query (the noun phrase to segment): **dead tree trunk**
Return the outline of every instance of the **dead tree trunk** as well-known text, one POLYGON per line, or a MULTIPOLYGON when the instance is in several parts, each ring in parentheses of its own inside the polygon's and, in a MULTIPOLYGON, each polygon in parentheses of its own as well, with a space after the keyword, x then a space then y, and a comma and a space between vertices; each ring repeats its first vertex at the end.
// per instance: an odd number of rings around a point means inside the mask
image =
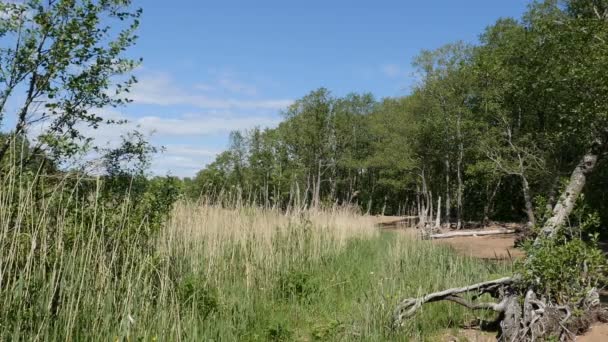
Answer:
POLYGON ((435 229, 439 229, 441 226, 441 196, 438 197, 437 206, 437 212, 436 210, 437 215, 436 216, 435 229))
POLYGON ((512 229, 494 229, 496 230, 474 231, 461 231, 439 234, 433 234, 428 237, 430 239, 442 239, 458 237, 473 237, 495 235, 513 234, 517 232, 512 229))
POLYGON ((606 133, 605 136, 595 141, 592 147, 583 157, 575 168, 571 175, 569 183, 557 202, 553 209, 551 218, 548 219, 542 230, 542 236, 551 238, 555 236, 560 227, 564 225, 567 219, 574 207, 576 200, 582 191, 586 182, 587 177, 594 169, 601 155, 606 152, 607 140, 606 133))
POLYGON ((520 176, 522 183, 522 190, 525 204, 525 208, 526 214, 528 218, 528 225, 533 227, 536 223, 533 205, 531 196, 530 191, 530 187, 526 177, 523 173, 520 176))

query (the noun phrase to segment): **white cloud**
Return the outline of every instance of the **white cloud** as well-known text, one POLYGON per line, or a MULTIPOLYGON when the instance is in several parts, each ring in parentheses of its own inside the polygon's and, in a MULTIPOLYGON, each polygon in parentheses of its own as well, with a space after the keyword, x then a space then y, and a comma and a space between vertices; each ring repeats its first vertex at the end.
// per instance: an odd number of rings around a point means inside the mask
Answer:
POLYGON ((222 133, 226 133, 236 130, 243 130, 252 128, 256 126, 265 127, 274 127, 279 123, 279 119, 268 117, 243 117, 229 116, 225 117, 211 116, 213 117, 205 116, 195 117, 191 115, 185 117, 175 118, 164 118, 156 116, 148 116, 133 120, 132 124, 139 127, 144 131, 149 132, 153 132, 161 136, 187 136, 206 135, 222 133))
POLYGON ((143 104, 169 106, 170 105, 186 105, 208 109, 272 109, 276 110, 285 108, 290 105, 293 101, 288 99, 263 99, 265 100, 253 99, 222 98, 208 96, 205 92, 216 89, 223 89, 235 93, 249 95, 255 95, 257 91, 256 87, 225 77, 220 77, 217 81, 217 85, 203 83, 193 86, 192 90, 185 89, 176 84, 168 74, 158 73, 150 76, 150 74, 142 76, 131 92, 130 97, 136 103, 143 104))
MULTIPOLYGON (((254 86, 238 80, 234 73, 226 72, 213 72, 209 83, 202 83, 186 88, 180 85, 168 74, 141 69, 139 81, 132 90, 130 96, 136 103, 153 105, 149 107, 135 107, 122 112, 116 109, 103 109, 100 114, 105 119, 128 120, 127 124, 106 126, 102 125, 97 129, 83 125, 78 127, 83 135, 94 139, 94 144, 98 146, 114 147, 119 144, 123 135, 134 130, 141 131, 154 146, 165 146, 165 151, 154 156, 151 170, 153 174, 162 175, 168 173, 179 176, 193 176, 218 154, 218 141, 224 141, 230 131, 250 129, 257 126, 262 128, 276 127, 280 121, 277 111, 291 105, 291 100, 261 99, 257 97, 258 89, 254 86), (189 106, 185 110, 181 107, 170 106, 189 106), (137 113, 141 115, 132 115, 126 113, 137 113)), ((41 122, 30 129, 30 136, 35 137, 48 128, 48 122, 41 122)), ((95 155, 88 155, 89 160, 95 159, 95 155)))
POLYGON ((94 137, 96 145, 112 147, 118 145, 121 136, 132 130, 138 130, 144 134, 153 145, 158 146, 164 145, 165 151, 154 156, 152 163, 151 173, 158 175, 170 174, 182 177, 194 175, 222 151, 207 147, 203 144, 197 145, 179 143, 183 138, 226 134, 233 130, 245 130, 258 126, 263 128, 268 127, 275 127, 280 122, 279 118, 259 116, 244 117, 231 114, 220 115, 214 114, 185 114, 176 118, 166 118, 158 116, 148 116, 136 118, 131 118, 116 111, 108 110, 103 113, 103 117, 107 119, 130 119, 128 123, 120 125, 106 126, 101 126, 97 129, 86 127, 82 129, 84 135, 94 137), (159 140, 170 141, 168 144, 160 143, 159 140))
MULTIPOLYGON (((147 116, 135 118, 131 118, 115 111, 105 110, 102 116, 106 119, 122 120, 127 119, 127 123, 118 125, 100 126, 97 130, 90 127, 82 127, 83 133, 87 136, 95 137, 96 140, 107 141, 115 140, 125 133, 136 129, 145 134, 152 135, 155 137, 170 137, 174 138, 187 137, 206 136, 227 133, 236 130, 245 130, 257 127, 265 128, 277 126, 280 122, 280 118, 267 116, 239 116, 231 114, 220 116, 213 114, 185 114, 176 118, 169 118, 157 116, 147 116)), ((46 127, 40 124, 36 130, 32 130, 33 135, 40 134, 46 127)))
POLYGON ((250 96, 256 95, 258 91, 256 87, 245 83, 240 81, 235 80, 229 77, 224 76, 219 79, 218 82, 220 86, 229 91, 234 93, 243 94, 250 96))
POLYGON ((222 152, 218 150, 212 150, 189 145, 181 145, 177 144, 175 145, 171 145, 165 146, 168 152, 175 154, 183 156, 198 157, 213 157, 222 152))
POLYGON ((152 171, 154 174, 161 175, 169 173, 176 176, 185 177, 190 177, 194 175, 213 159, 220 152, 194 146, 184 145, 166 145, 166 149, 163 153, 156 155, 152 163, 152 171))
POLYGON ((381 72, 386 76, 390 78, 394 78, 407 77, 408 75, 408 71, 396 64, 386 64, 381 66, 381 72))

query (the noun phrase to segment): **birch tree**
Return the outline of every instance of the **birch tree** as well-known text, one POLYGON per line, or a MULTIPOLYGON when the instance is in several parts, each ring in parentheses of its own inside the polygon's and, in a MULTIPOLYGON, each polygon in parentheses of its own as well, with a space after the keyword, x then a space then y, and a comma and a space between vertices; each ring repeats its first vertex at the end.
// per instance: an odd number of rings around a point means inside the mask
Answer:
POLYGON ((0 2, 0 38, 2 42, 0 49, 0 126, 8 132, 0 143, 0 161, 5 157, 11 145, 20 137, 34 138, 35 142, 31 149, 32 156, 43 153, 58 159, 70 157, 79 151, 92 138, 83 134, 83 128, 89 127, 95 129, 105 124, 117 123, 102 116, 102 108, 121 106, 129 101, 124 95, 136 80, 128 74, 140 63, 125 56, 125 51, 134 44, 141 10, 132 8, 129 0, 29 0, 21 2, 0 2), (41 128, 39 135, 32 130, 34 126, 41 128))

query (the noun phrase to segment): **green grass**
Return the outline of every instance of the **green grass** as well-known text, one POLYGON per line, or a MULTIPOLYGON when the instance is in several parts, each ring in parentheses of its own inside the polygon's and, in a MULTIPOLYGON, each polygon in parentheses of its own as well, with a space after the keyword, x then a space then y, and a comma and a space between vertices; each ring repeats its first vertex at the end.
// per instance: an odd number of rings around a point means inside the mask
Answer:
POLYGON ((175 213, 181 219, 188 215, 193 216, 179 224, 169 222, 165 229, 175 234, 161 234, 156 243, 147 248, 133 245, 131 240, 108 240, 103 233, 104 214, 100 212, 91 226, 38 212, 25 201, 18 207, 0 206, 0 336, 0 340, 37 340, 250 341, 366 341, 431 340, 443 329, 453 327, 475 318, 473 314, 451 304, 442 303, 428 305, 401 329, 394 331, 389 328, 391 312, 401 298, 496 277, 510 272, 509 266, 458 256, 448 248, 423 241, 417 241, 398 233, 377 233, 368 222, 357 228, 352 227, 365 219, 350 213, 311 213, 287 218, 279 213, 249 208, 232 211, 220 209, 183 207, 175 213), (204 233, 197 235, 182 228, 194 226, 197 221, 204 233))
POLYGON ((239 340, 263 341, 270 340, 343 340, 382 341, 432 338, 440 330, 474 319, 474 315, 452 304, 433 304, 426 306, 422 312, 402 329, 393 332, 388 326, 391 312, 400 298, 501 276, 507 272, 507 266, 456 256, 449 248, 434 246, 427 242, 413 241, 399 234, 385 233, 375 238, 351 241, 343 251, 314 262, 304 262, 293 268, 280 272, 275 280, 279 285, 269 288, 257 288, 249 293, 243 291, 244 286, 237 277, 233 277, 233 286, 223 288, 222 309, 185 334, 194 339, 239 340), (240 307, 238 324, 234 322, 234 307, 240 307), (294 286, 289 287, 281 286, 285 278, 294 286))

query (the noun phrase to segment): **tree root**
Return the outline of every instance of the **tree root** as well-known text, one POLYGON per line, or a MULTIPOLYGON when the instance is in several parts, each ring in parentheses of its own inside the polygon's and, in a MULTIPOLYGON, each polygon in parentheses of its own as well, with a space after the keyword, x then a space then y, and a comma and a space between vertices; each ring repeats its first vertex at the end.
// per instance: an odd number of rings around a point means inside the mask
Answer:
POLYGON ((573 341, 577 335, 587 330, 593 322, 608 320, 608 313, 600 307, 598 293, 595 289, 591 290, 581 302, 568 305, 559 305, 549 302, 543 298, 538 298, 534 291, 529 290, 522 294, 516 286, 517 278, 513 277, 507 277, 459 288, 455 288, 433 293, 417 298, 408 298, 399 303, 393 315, 393 326, 398 327, 403 325, 404 320, 412 316, 426 303, 441 301, 450 301, 461 305, 473 310, 491 310, 500 314, 500 328, 498 340, 507 342, 518 341, 536 341, 551 337, 556 338, 560 341, 573 341), (461 294, 475 292, 476 297, 485 293, 499 299, 498 303, 492 302, 474 303, 460 296, 461 294))
POLYGON ((399 303, 393 315, 393 325, 398 326, 402 324, 403 320, 412 316, 417 310, 421 308, 423 304, 443 300, 449 300, 474 309, 486 309, 490 308, 495 310, 500 308, 501 303, 487 303, 477 304, 469 303, 461 297, 457 295, 474 291, 479 294, 488 293, 496 293, 499 288, 513 283, 514 279, 510 277, 506 277, 495 280, 479 283, 464 287, 448 289, 443 291, 432 293, 422 297, 416 298, 408 298, 399 303))

